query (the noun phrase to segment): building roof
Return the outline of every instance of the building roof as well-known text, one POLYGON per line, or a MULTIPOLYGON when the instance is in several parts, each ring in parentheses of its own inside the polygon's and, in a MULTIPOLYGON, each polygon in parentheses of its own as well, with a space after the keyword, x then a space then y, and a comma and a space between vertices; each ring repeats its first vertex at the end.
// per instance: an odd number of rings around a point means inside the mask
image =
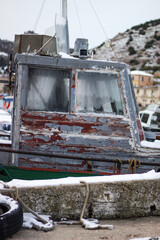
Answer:
POLYGON ((134 86, 135 89, 147 89, 160 88, 160 84, 155 84, 157 85, 153 85, 139 86, 134 86))
POLYGON ((135 75, 148 76, 153 77, 153 75, 148 73, 144 71, 134 70, 135 71, 131 71, 131 75, 135 75))

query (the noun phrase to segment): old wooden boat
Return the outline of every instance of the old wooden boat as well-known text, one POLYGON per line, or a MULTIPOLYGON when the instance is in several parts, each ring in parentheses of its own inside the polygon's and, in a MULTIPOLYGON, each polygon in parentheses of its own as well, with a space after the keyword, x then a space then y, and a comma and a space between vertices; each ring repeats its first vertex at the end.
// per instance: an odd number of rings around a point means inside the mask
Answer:
MULTIPOLYGON (((145 138, 141 124, 129 70, 127 64, 108 61, 96 61, 91 59, 87 59, 87 49, 80 48, 70 56, 61 53, 50 56, 44 56, 32 54, 17 54, 15 58, 16 68, 16 77, 14 101, 11 144, 1 145, 0 151, 1 157, 1 179, 10 179, 14 178, 29 179, 44 179, 71 176, 87 175, 113 174, 117 174, 129 172, 144 172, 152 169, 159 170, 160 166, 160 150, 141 147, 141 143, 145 138)), ((79 39, 80 42, 84 40, 79 39)))
POLYGON ((151 169, 160 170, 160 150, 142 147, 142 142, 145 138, 141 124, 128 65, 123 63, 108 61, 96 61, 88 57, 88 43, 86 39, 77 39, 75 43, 74 52, 70 55, 68 36, 67 2, 62 0, 62 18, 58 19, 56 25, 56 36, 51 37, 44 35, 17 35, 15 39, 15 67, 16 71, 15 82, 14 101, 12 119, 12 131, 11 141, 0 142, 0 157, 1 161, 0 174, 0 179, 7 181, 13 178, 28 179, 43 179, 56 178, 70 176, 87 176, 106 175, 136 172, 145 172, 151 169))

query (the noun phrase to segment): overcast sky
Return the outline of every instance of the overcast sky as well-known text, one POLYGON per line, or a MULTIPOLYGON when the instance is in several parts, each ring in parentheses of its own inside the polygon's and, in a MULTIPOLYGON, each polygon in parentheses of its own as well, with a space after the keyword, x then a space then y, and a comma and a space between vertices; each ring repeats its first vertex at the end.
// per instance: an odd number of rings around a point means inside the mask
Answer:
MULTIPOLYGON (((148 21, 160 18, 160 0, 68 0, 68 17, 69 25, 70 43, 70 47, 74 47, 74 42, 77 37, 89 38, 89 48, 95 47, 101 44, 106 38, 112 38, 120 32, 124 32, 131 27, 148 21), (97 13, 95 15, 94 9, 97 13)), ((21 34, 29 30, 35 30, 35 25, 39 15, 44 0, 0 0, 0 38, 13 41, 15 34, 21 34)), ((37 33, 44 34, 46 29, 54 25, 55 19, 55 13, 61 14, 61 0, 46 0, 36 30, 37 33)))

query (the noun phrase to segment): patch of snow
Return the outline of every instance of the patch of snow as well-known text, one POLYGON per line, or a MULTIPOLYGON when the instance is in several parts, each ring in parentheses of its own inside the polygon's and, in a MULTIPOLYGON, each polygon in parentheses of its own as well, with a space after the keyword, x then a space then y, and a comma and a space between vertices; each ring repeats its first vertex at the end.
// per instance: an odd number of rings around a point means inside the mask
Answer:
POLYGON ((56 226, 57 225, 74 225, 77 224, 75 225, 79 224, 79 221, 71 220, 66 219, 68 218, 60 218, 62 219, 58 222, 54 222, 56 226))
POLYGON ((12 143, 12 141, 7 139, 4 139, 5 137, 2 139, 0 139, 0 144, 5 144, 3 145, 7 144, 7 145, 12 143))
POLYGON ((67 54, 63 52, 59 52, 59 54, 60 54, 62 58, 67 58, 76 59, 76 58, 67 54))
POLYGON ((1 56, 8 57, 8 54, 4 52, 0 52, 0 54, 1 56))
POLYGON ((142 141, 140 142, 142 143, 140 143, 142 147, 155 148, 160 149, 160 140, 156 140, 153 142, 151 142, 144 140, 142 141))
MULTIPOLYGON (((53 221, 51 220, 49 215, 38 215, 47 221, 47 223, 45 224, 42 223, 37 220, 35 216, 31 213, 24 213, 23 216, 23 226, 21 227, 32 229, 30 228, 34 228, 38 230, 46 230, 44 231, 52 230, 54 226, 54 225, 53 221)), ((104 229, 113 230, 113 225, 105 224, 103 225, 98 223, 100 222, 96 219, 91 219, 93 218, 87 219, 82 218, 81 221, 81 222, 86 229, 91 229, 89 230, 98 229, 104 229)), ((63 220, 55 224, 61 224, 70 225, 79 223, 79 222, 63 220)))
POLYGON ((10 208, 8 212, 8 213, 18 208, 18 202, 17 202, 13 199, 7 196, 5 196, 1 194, 0 195, 0 203, 4 203, 10 206, 10 208))
MULTIPOLYGON (((81 181, 84 181, 90 184, 91 183, 102 183, 115 182, 128 181, 143 180, 160 179, 160 172, 155 172, 155 170, 148 171, 150 172, 139 174, 126 174, 122 175, 102 176, 82 177, 70 177, 57 179, 43 180, 26 180, 14 179, 11 181, 7 183, 10 187, 15 186, 19 188, 42 187, 43 186, 50 186, 67 185, 80 184, 81 181)), ((0 184, 0 189, 4 188, 2 187, 4 186, 0 184)))
POLYGON ((11 114, 8 112, 2 109, 0 109, 0 122, 10 122, 11 124, 12 119, 11 114))
POLYGON ((102 225, 98 223, 100 222, 96 219, 87 219, 81 218, 81 222, 86 229, 104 229, 113 230, 113 225, 107 225, 109 224, 102 225))
POLYGON ((24 213, 23 216, 23 223, 22 227, 31 229, 32 228, 36 228, 37 230, 41 230, 45 229, 46 231, 50 230, 53 226, 53 222, 54 221, 50 220, 50 216, 48 215, 39 215, 43 218, 48 222, 45 224, 37 220, 35 216, 33 214, 29 213, 24 213))

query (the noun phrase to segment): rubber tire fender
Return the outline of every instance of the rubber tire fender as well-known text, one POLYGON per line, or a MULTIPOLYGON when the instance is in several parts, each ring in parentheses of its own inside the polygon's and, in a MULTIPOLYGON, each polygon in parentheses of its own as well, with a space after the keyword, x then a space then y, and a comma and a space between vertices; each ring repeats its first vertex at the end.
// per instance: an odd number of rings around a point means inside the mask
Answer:
POLYGON ((21 229, 23 222, 23 211, 21 206, 18 202, 11 198, 7 196, 3 196, 3 200, 5 197, 6 201, 7 202, 1 201, 1 197, 0 200, 0 208, 1 208, 3 212, 4 213, 0 215, 0 240, 4 240, 6 238, 11 236, 16 233, 21 229), (16 205, 16 208, 13 208, 12 210, 11 205, 14 204, 16 205))

